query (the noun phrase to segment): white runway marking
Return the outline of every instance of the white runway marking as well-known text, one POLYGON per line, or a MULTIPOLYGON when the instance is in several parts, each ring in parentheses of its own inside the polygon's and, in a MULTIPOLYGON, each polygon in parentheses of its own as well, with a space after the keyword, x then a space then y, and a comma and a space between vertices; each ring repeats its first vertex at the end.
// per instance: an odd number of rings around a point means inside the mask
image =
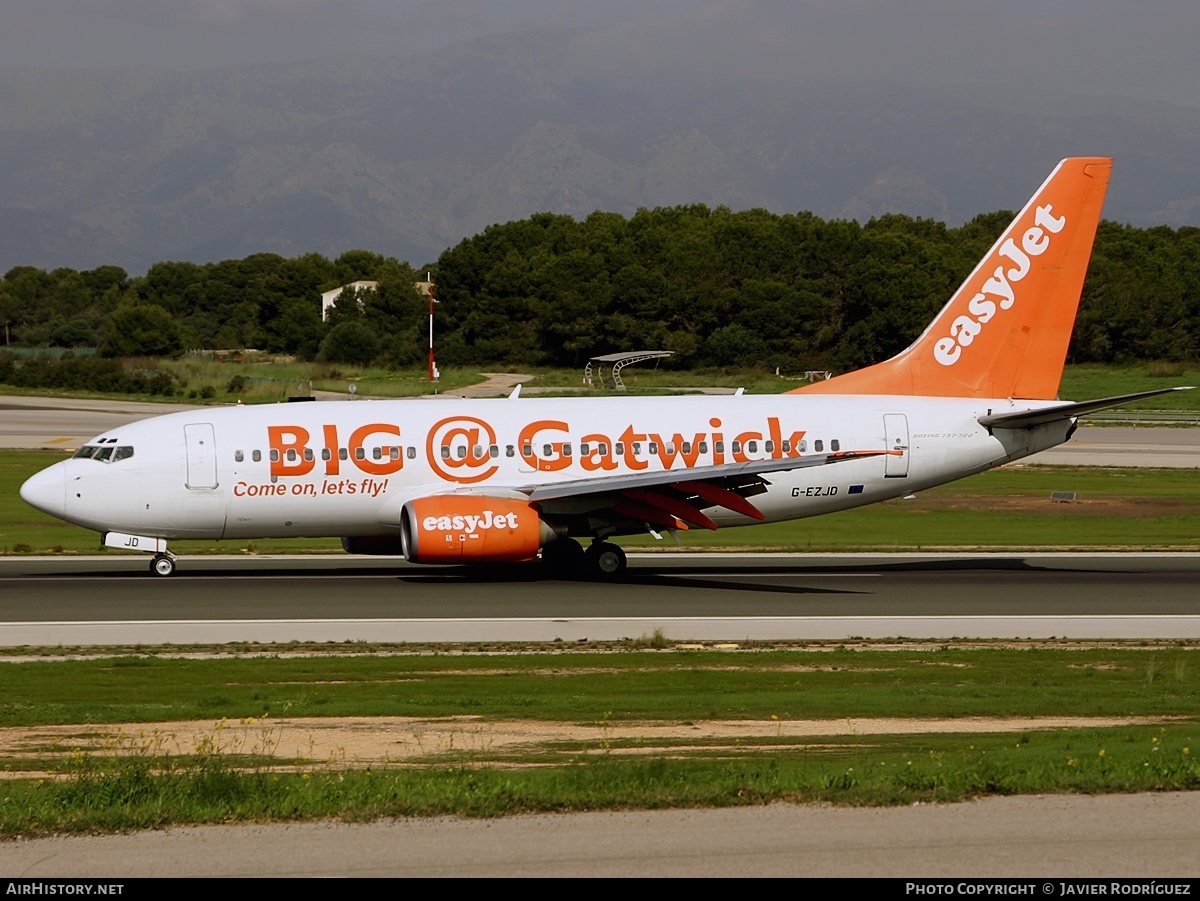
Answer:
POLYGON ((691 573, 687 575, 692 578, 727 578, 750 579, 776 579, 785 578, 789 579, 834 578, 879 578, 881 573, 868 572, 854 573, 834 573, 797 571, 791 572, 755 573, 739 572, 713 572, 691 573))

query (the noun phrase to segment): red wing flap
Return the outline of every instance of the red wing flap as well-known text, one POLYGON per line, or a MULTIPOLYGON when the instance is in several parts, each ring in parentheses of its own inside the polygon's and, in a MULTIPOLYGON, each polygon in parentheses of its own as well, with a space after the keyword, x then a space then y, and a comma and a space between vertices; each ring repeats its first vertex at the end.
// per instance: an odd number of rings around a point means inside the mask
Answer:
POLYGON ((856 450, 835 452, 828 454, 829 462, 838 462, 853 459, 865 458, 875 456, 887 455, 896 456, 903 456, 903 450, 887 449, 882 450, 856 450))
POLYGON ((733 511, 758 520, 765 520, 764 514, 751 504, 742 496, 730 490, 702 481, 672 483, 672 487, 689 494, 694 494, 713 504, 721 506, 733 511))
POLYGON ((691 524, 711 530, 717 530, 717 524, 687 501, 657 492, 644 489, 625 489, 621 493, 632 500, 647 503, 691 524))
POLYGON ((659 525, 665 528, 677 529, 686 531, 690 528, 686 522, 655 507, 638 501, 624 500, 612 506, 613 511, 629 518, 659 525))

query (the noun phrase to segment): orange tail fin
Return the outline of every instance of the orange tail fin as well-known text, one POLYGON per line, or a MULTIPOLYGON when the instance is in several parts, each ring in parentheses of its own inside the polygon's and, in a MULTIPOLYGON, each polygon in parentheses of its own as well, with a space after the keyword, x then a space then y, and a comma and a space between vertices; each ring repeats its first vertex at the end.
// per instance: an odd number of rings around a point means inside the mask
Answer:
POLYGON ((1062 161, 924 332, 909 348, 887 361, 789 392, 1052 399, 1057 396, 1063 367, 1113 161, 1107 158, 1070 158, 1062 161))

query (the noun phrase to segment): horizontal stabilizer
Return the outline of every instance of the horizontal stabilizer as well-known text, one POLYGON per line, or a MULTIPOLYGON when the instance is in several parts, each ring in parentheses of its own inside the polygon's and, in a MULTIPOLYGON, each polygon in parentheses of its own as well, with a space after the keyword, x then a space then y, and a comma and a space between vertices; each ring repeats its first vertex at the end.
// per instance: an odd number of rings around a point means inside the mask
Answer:
POLYGON ((977 421, 986 428, 1022 429, 1064 420, 1081 415, 1177 391, 1192 390, 1192 387, 1173 387, 1075 403, 1066 403, 1042 409, 981 416, 977 421))

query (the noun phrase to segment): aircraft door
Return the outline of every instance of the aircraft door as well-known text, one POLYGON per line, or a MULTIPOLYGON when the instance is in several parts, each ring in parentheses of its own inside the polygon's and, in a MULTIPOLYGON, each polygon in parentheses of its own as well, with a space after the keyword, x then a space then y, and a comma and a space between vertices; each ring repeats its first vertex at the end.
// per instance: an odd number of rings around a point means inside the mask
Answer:
POLYGON ((191 490, 212 489, 217 487, 217 466, 214 428, 209 422, 184 425, 186 452, 186 487, 191 490))
POLYGON ((888 454, 885 458, 885 478, 907 478, 909 466, 909 435, 907 417, 903 414, 884 414, 885 438, 886 446, 889 451, 901 450, 901 455, 888 454))

